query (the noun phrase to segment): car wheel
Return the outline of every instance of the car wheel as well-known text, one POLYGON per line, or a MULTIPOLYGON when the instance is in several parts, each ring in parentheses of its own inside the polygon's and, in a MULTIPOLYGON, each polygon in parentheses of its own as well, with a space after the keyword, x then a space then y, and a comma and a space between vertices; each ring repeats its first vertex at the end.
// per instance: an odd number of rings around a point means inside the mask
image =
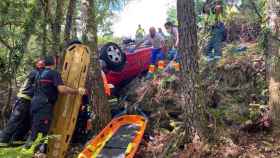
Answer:
POLYGON ((114 43, 110 42, 109 42, 101 48, 101 54, 100 59, 101 59, 106 62, 106 67, 108 70, 117 71, 121 71, 123 68, 126 62, 126 56, 118 45, 114 43))

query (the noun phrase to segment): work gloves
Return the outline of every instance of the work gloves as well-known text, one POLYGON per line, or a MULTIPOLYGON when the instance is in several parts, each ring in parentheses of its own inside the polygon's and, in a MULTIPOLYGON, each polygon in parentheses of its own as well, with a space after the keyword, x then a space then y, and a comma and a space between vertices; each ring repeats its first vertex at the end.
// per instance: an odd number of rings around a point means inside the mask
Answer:
POLYGON ((85 95, 86 94, 86 90, 83 88, 79 88, 78 90, 78 94, 81 95, 85 95))

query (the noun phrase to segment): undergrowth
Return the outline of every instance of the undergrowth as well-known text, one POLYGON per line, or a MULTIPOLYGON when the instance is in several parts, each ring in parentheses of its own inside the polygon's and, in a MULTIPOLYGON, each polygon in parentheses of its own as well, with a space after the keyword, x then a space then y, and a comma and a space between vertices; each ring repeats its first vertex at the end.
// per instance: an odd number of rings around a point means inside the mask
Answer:
POLYGON ((28 149, 27 149, 23 146, 18 147, 14 147, 0 148, 0 158, 32 158, 34 156, 34 152, 35 152, 37 146, 41 144, 42 142, 46 143, 50 137, 51 138, 55 137, 57 136, 51 136, 43 137, 42 134, 39 134, 37 139, 33 142, 31 147, 28 149))

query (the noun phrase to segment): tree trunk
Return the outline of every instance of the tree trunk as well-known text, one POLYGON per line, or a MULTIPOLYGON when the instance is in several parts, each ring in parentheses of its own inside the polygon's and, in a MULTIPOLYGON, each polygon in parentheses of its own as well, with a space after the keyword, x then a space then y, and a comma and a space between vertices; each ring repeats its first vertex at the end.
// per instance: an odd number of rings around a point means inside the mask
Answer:
POLYGON ((63 13, 64 0, 57 0, 56 3, 56 9, 55 18, 52 22, 52 50, 51 54, 54 55, 59 55, 61 51, 61 37, 60 39, 61 31, 61 27, 62 23, 63 13))
POLYGON ((74 18, 73 27, 71 31, 72 32, 71 37, 73 39, 77 39, 78 37, 78 28, 77 30, 78 26, 77 28, 78 23, 76 18, 77 16, 75 13, 75 18, 74 16, 73 20, 74 18))
POLYGON ((3 122, 1 122, 1 125, 6 126, 6 123, 9 117, 10 112, 11 112, 12 107, 11 104, 12 96, 13 88, 12 90, 13 83, 12 85, 13 75, 14 77, 13 72, 13 68, 14 66, 12 64, 12 59, 15 49, 11 49, 9 50, 8 67, 7 67, 9 74, 8 91, 7 101, 3 107, 2 106, 1 117, 0 121, 1 120, 3 120, 3 122))
POLYGON ((269 8, 268 9, 270 19, 269 23, 270 29, 270 33, 268 39, 268 48, 267 52, 268 60, 268 70, 269 74, 268 78, 269 84, 269 104, 272 108, 272 115, 274 122, 275 125, 278 125, 280 122, 280 114, 279 116, 280 110, 280 57, 279 51, 280 41, 280 1, 278 0, 269 0, 268 3, 269 8))
POLYGON ((95 120, 93 122, 96 131, 94 132, 99 132, 111 119, 110 108, 105 93, 102 79, 101 74, 101 69, 99 61, 99 56, 97 46, 97 33, 96 12, 96 1, 94 0, 88 0, 89 3, 88 12, 87 27, 86 25, 88 38, 89 39, 88 46, 90 47, 91 53, 90 74, 89 78, 90 77, 89 81, 93 83, 91 83, 91 102, 93 103, 94 109, 96 116, 95 120))
POLYGON ((42 56, 46 56, 47 50, 47 34, 48 36, 47 31, 48 22, 47 15, 47 11, 48 10, 44 9, 44 13, 43 17, 44 15, 42 26, 43 31, 42 44, 42 50, 41 54, 42 56))
POLYGON ((198 99, 196 86, 198 85, 198 74, 199 70, 198 63, 199 54, 198 56, 197 35, 197 30, 194 6, 194 0, 177 0, 177 13, 179 28, 178 27, 179 33, 179 37, 180 41, 179 46, 179 52, 181 53, 182 57, 180 61, 180 64, 182 67, 180 76, 182 80, 182 87, 181 89, 184 101, 184 105, 182 107, 184 112, 185 124, 185 142, 191 143, 195 134, 200 132, 198 131, 199 127, 200 129, 198 121, 199 117, 199 104, 197 100, 198 99))
POLYGON ((67 14, 66 21, 66 23, 64 35, 64 41, 66 42, 70 40, 71 36, 71 32, 73 24, 73 17, 75 13, 75 11, 77 0, 70 0, 69 3, 67 14))

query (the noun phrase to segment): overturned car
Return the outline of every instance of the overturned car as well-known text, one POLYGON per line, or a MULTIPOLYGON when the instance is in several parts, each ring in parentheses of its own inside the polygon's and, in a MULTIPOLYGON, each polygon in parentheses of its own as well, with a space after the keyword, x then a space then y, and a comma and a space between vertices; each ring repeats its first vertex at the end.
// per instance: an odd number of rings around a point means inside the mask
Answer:
POLYGON ((102 69, 103 75, 103 79, 107 96, 108 94, 108 87, 121 87, 126 84, 132 79, 138 76, 147 71, 150 63, 151 50, 152 48, 148 45, 141 47, 138 49, 133 49, 134 41, 128 41, 130 42, 125 41, 121 47, 115 43, 110 42, 104 45, 100 50, 100 61, 102 69), (109 83, 111 85, 105 85, 109 83))

